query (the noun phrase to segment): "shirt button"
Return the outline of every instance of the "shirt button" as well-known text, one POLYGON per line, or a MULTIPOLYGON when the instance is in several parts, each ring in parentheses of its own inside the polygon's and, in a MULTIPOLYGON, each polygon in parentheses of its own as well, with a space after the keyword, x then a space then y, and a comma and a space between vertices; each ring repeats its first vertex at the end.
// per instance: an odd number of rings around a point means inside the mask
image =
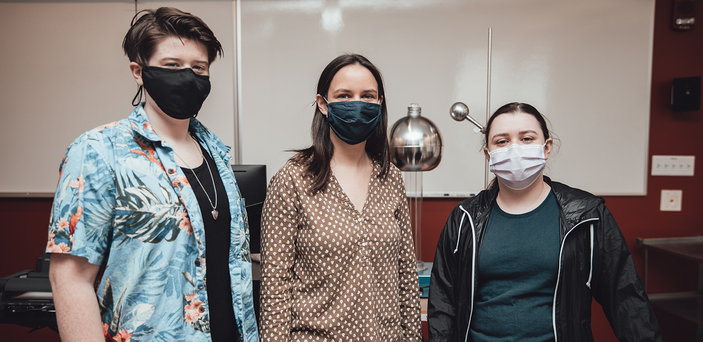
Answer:
POLYGON ((194 263, 195 263, 195 266, 199 267, 200 265, 201 264, 199 259, 196 259, 194 263))
POLYGON ((176 170, 172 168, 169 168, 167 172, 170 174, 175 174, 176 172, 176 170))
POLYGON ((200 284, 197 286, 198 290, 203 290, 204 286, 203 284, 200 284))

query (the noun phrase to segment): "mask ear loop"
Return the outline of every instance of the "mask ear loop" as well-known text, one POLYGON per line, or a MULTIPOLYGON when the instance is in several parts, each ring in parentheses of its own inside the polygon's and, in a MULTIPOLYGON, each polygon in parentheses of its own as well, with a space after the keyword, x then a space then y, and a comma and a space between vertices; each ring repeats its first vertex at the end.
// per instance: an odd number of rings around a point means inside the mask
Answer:
POLYGON ((326 104, 327 110, 327 114, 322 113, 321 108, 320 111, 323 115, 326 120, 329 120, 329 115, 330 111, 329 106, 329 101, 325 98, 327 97, 323 96, 322 97, 326 104))
MULTIPOLYGON (((313 102, 312 100, 311 106, 316 106, 318 105, 316 100, 314 100, 313 102)), ((328 100, 323 96, 322 97, 326 104, 329 104, 328 100)), ((327 115, 322 114, 325 116, 327 115)), ((319 107, 318 108, 319 110, 319 107)))
POLYGON ((143 92, 143 86, 139 86, 138 90, 134 97, 132 101, 132 105, 136 107, 137 106, 142 102, 143 92), (136 104, 135 102, 136 99, 136 104))

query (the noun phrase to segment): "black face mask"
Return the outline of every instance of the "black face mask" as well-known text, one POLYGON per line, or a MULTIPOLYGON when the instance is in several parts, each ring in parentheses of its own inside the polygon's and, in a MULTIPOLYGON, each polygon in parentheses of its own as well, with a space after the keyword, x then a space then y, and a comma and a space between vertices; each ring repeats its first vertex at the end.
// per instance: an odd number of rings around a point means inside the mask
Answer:
POLYGON ((338 102, 327 102, 328 111, 327 120, 334 133, 342 140, 348 144, 355 145, 367 140, 375 130, 382 118, 382 107, 380 104, 361 101, 342 101, 338 102))
POLYGON ((170 69, 151 66, 146 66, 142 68, 142 76, 144 88, 162 111, 171 117, 177 119, 187 119, 196 116, 206 98, 210 92, 211 86, 208 76, 198 75, 190 68, 176 69, 170 69))

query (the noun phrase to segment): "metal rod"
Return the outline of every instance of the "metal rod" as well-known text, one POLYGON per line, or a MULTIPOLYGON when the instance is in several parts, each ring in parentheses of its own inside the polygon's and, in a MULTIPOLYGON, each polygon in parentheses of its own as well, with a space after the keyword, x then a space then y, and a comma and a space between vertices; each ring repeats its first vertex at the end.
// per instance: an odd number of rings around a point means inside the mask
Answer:
POLYGON ((234 102, 234 148, 233 146, 234 160, 235 164, 242 164, 241 148, 240 125, 240 116, 242 108, 242 88, 242 62, 241 58, 242 54, 241 33, 241 0, 236 0, 234 8, 235 12, 234 18, 235 18, 234 28, 235 32, 234 37, 235 54, 234 59, 235 64, 234 73, 234 94, 233 98, 234 102))
MULTIPOLYGON (((489 119, 490 115, 491 97, 491 81, 492 59, 492 27, 488 27, 487 56, 487 72, 486 87, 487 91, 486 96, 486 113, 485 122, 487 123, 489 119)), ((489 170, 488 160, 485 160, 484 188, 488 188, 489 170)), ((476 125, 483 127, 477 124, 474 119, 469 117, 472 122, 476 125)), ((484 134, 487 134, 485 126, 482 130, 484 134)))
POLYGON ((417 245, 416 243, 417 255, 417 261, 422 261, 422 215, 423 207, 422 209, 423 199, 423 176, 422 172, 418 172, 418 189, 419 193, 417 205, 417 212, 416 221, 417 219, 416 231, 417 245))
POLYGON ((485 127, 479 123, 479 122, 469 115, 467 115, 466 118, 469 121, 479 129, 482 133, 485 133, 485 127))
POLYGON ((492 60, 492 28, 490 27, 488 28, 487 53, 487 76, 486 83, 487 81, 486 110, 486 122, 488 121, 490 114, 491 90, 491 82, 492 60))

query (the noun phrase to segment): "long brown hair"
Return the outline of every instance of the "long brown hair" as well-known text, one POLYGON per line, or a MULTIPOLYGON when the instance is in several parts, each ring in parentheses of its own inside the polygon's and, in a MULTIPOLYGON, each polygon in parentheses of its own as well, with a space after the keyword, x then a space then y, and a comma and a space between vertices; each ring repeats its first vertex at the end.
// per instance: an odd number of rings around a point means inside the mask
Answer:
MULTIPOLYGON (((381 165, 381 171, 377 177, 386 178, 390 165, 390 150, 387 135, 387 113, 386 98, 381 75, 378 69, 365 57, 357 54, 345 54, 337 57, 328 64, 322 72, 317 85, 317 93, 327 98, 328 91, 333 78, 339 70, 348 65, 359 64, 370 71, 378 84, 379 98, 384 99, 381 103, 382 108, 381 121, 366 142, 365 151, 371 160, 381 165)), ((298 152, 290 159, 304 166, 304 171, 306 175, 313 177, 312 194, 326 189, 331 173, 330 162, 334 152, 334 147, 330 137, 330 127, 325 116, 316 104, 311 130, 313 142, 311 147, 293 151, 298 152)))

